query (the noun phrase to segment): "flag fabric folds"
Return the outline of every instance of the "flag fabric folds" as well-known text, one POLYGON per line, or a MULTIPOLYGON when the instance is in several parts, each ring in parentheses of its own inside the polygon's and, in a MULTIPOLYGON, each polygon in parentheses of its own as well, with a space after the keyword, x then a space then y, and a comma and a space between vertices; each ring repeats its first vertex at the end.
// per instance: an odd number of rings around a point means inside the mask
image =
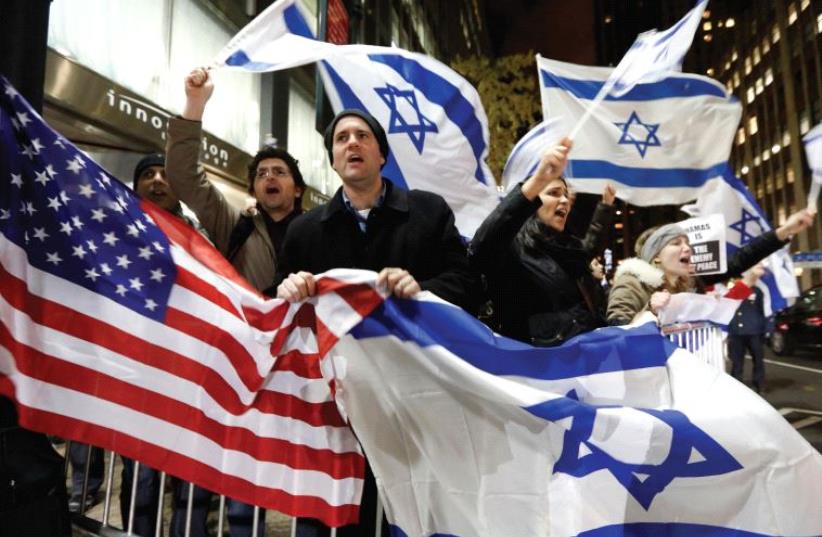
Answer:
POLYGON ((229 43, 217 54, 214 64, 232 67, 239 67, 244 70, 262 72, 299 66, 321 59, 333 45, 314 40, 315 34, 308 22, 308 16, 298 0, 279 0, 268 7, 231 39, 229 43), (249 53, 254 55, 253 59, 249 57, 249 53))
MULTIPOLYGON (((0 80, 0 244, 0 394, 15 400, 21 426, 107 448, 232 498, 295 515, 320 518, 332 526, 356 521, 365 463, 357 441, 337 411, 329 382, 322 376, 323 357, 330 346, 382 298, 370 287, 363 288, 354 279, 320 303, 293 305, 264 299, 246 284, 200 234, 169 213, 133 196, 132 192, 45 124, 6 80, 0 80)), ((330 278, 321 285, 339 286, 330 278)))
POLYGON ((820 123, 804 136, 803 139, 805 146, 806 154, 810 169, 811 169, 814 182, 822 183, 822 123, 820 123))
MULTIPOLYGON (((600 194, 606 182, 615 182, 620 199, 641 206, 681 203, 694 199, 699 188, 711 179, 719 176, 727 160, 741 114, 741 107, 735 99, 727 95, 724 86, 711 79, 693 74, 669 73, 665 79, 637 85, 622 96, 608 95, 575 137, 566 174, 575 188, 582 192, 600 194)), ((570 131, 610 76, 612 69, 576 65, 547 59, 537 56, 544 117, 557 120, 555 141, 570 131)))
POLYGON ((394 535, 479 537, 518 536, 655 536, 703 535, 737 537, 822 535, 822 516, 816 503, 822 492, 822 457, 769 404, 731 377, 708 366, 662 337, 653 323, 627 328, 606 328, 574 338, 560 347, 538 349, 497 336, 475 319, 425 293, 415 301, 388 299, 332 349, 339 396, 372 465, 394 535))
POLYGON ((672 27, 660 32, 653 30, 640 34, 614 70, 605 86, 605 92, 617 96, 622 96, 639 83, 655 82, 664 79, 673 71, 680 71, 684 57, 691 45, 695 33, 702 19, 708 0, 699 0, 694 8, 672 27))
POLYGON ((456 224, 462 235, 469 238, 499 201, 495 180, 486 162, 489 149, 489 134, 485 112, 476 89, 456 72, 431 57, 397 48, 362 45, 337 45, 319 42, 290 28, 307 28, 309 24, 285 20, 288 12, 293 19, 302 15, 293 6, 295 0, 281 0, 252 21, 219 53, 215 61, 219 65, 253 71, 273 71, 319 61, 325 89, 336 112, 346 108, 362 109, 374 116, 386 130, 390 149, 382 174, 404 189, 422 189, 442 195, 455 213, 456 224))
POLYGON ((544 120, 533 128, 514 145, 503 169, 502 185, 506 193, 514 185, 525 180, 535 172, 544 153, 562 136, 554 131, 557 121, 544 120))
POLYGON ((548 350, 499 337, 465 312, 424 292, 412 300, 387 299, 377 290, 375 273, 337 269, 319 277, 317 297, 294 305, 259 297, 197 233, 168 213, 137 199, 122 185, 47 127, 6 82, 0 100, 0 173, 11 179, 0 185, 0 394, 15 400, 22 426, 111 449, 204 487, 250 503, 339 525, 355 521, 365 465, 358 438, 374 469, 394 535, 517 536, 693 535, 806 536, 822 534, 816 501, 822 494, 822 457, 765 402, 731 378, 706 366, 661 337, 655 325, 600 329, 548 350))
MULTIPOLYGON (((702 216, 714 214, 723 214, 726 224, 726 245, 728 257, 732 256, 738 248, 744 246, 757 236, 772 229, 767 217, 743 182, 734 175, 730 167, 726 165, 721 176, 711 180, 699 190, 697 202, 682 207, 683 211, 694 216, 702 216)), ((793 262, 786 246, 763 260, 765 273, 756 284, 764 293, 765 316, 769 316, 788 306, 790 299, 799 296, 799 290, 794 270, 793 262)))
POLYGON ((822 122, 803 137, 808 163, 812 173, 812 182, 808 197, 808 207, 815 212, 817 209, 818 199, 822 185, 822 122))

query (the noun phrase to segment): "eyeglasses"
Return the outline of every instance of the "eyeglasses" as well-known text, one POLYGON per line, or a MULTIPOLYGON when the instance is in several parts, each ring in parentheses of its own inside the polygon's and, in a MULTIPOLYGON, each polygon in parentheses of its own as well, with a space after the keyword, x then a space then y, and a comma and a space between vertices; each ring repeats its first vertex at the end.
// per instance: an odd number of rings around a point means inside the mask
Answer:
POLYGON ((261 179, 266 178, 269 176, 273 176, 277 178, 283 178, 292 176, 288 169, 279 167, 273 167, 271 168, 258 168, 255 176, 257 179, 261 179))

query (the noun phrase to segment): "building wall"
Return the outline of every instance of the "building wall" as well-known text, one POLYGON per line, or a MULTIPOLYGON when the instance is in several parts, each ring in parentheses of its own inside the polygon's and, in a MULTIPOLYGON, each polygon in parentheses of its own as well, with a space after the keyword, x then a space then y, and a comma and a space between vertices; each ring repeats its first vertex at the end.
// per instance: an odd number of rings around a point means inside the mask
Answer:
MULTIPOLYGON (((683 67, 683 71, 704 74, 721 82, 743 105, 743 115, 730 158, 737 175, 745 182, 772 222, 778 226, 791 213, 807 205, 807 194, 811 178, 801 138, 811 128, 822 120, 822 84, 820 80, 820 34, 822 30, 822 0, 711 0, 683 67)), ((638 33, 655 28, 664 29, 678 21, 694 4, 693 0, 595 0, 599 58, 602 65, 616 65, 638 33)), ((677 210, 673 207, 633 208, 622 229, 628 235, 625 244, 644 227, 675 218, 677 210)), ((795 238, 791 246, 792 252, 822 249, 822 218, 817 218, 813 228, 795 238)), ((804 271, 800 279, 803 287, 822 282, 822 270, 804 271)))
MULTIPOLYGON (((801 137, 822 120, 822 85, 820 77, 820 46, 822 42, 822 0, 752 0, 747 2, 725 1, 711 2, 695 40, 694 51, 686 66, 719 80, 739 99, 743 107, 743 115, 732 151, 731 162, 737 174, 746 184, 775 226, 783 223, 788 215, 806 206, 811 177, 801 137)), ((822 219, 817 218, 814 226, 794 239, 791 246, 792 252, 822 249, 822 219)), ((803 287, 822 282, 822 270, 805 271, 801 278, 803 287)))

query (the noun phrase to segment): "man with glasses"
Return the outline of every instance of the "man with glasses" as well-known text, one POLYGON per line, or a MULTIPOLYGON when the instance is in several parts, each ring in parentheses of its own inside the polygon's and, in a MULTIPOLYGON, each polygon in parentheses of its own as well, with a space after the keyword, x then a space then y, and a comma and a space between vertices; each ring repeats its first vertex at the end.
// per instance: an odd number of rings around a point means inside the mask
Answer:
MULTIPOLYGON (((265 147, 256 154, 248 168, 248 192, 257 201, 254 208, 244 211, 231 205, 217 187, 210 182, 198 160, 201 144, 203 114, 214 87, 207 70, 197 68, 185 78, 186 102, 181 117, 170 119, 168 131, 166 161, 167 176, 174 192, 195 214, 216 247, 251 285, 261 291, 274 281, 281 246, 289 223, 302 212, 301 197, 306 187, 297 162, 286 150, 274 147, 265 147)), ((245 537, 252 535, 253 507, 230 499, 228 505, 229 530, 231 537, 245 537)), ((192 525, 199 529, 192 531, 191 536, 204 536, 209 493, 195 486, 192 525)), ((258 536, 264 535, 264 511, 260 510, 258 536)))
POLYGON ((218 188, 209 181, 202 166, 198 162, 201 143, 203 113, 214 87, 208 72, 199 68, 192 71, 185 79, 186 103, 181 117, 170 119, 167 146, 167 175, 174 192, 196 215, 217 248, 256 289, 262 290, 272 283, 276 272, 277 258, 288 225, 301 211, 301 197, 306 188, 296 160, 284 149, 266 146, 257 153, 248 168, 248 192, 257 201, 254 208, 244 211, 230 205, 218 188))

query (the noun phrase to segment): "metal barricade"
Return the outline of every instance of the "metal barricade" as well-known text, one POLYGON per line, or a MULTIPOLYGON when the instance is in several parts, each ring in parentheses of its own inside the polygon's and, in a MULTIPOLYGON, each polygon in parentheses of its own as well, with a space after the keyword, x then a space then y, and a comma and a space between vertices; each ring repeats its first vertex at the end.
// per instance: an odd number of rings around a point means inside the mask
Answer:
POLYGON ((678 346, 689 351, 702 361, 720 371, 725 371, 725 344, 722 330, 713 324, 706 322, 689 322, 662 326, 660 331, 678 346))
MULTIPOLYGON (((134 460, 131 482, 125 483, 115 479, 116 467, 122 469, 122 458, 115 453, 108 451, 104 452, 105 472, 100 488, 102 492, 102 511, 98 508, 91 510, 85 505, 89 490, 89 475, 92 457, 92 448, 84 444, 85 449, 85 472, 82 478, 82 491, 72 491, 72 494, 80 493, 80 509, 73 516, 74 535, 109 537, 128 537, 136 535, 134 517, 137 510, 136 502, 140 472, 140 463, 134 460), (126 486, 130 491, 129 510, 128 517, 124 518, 118 507, 119 494, 126 486), (118 517, 122 523, 117 523, 118 517)), ((265 511, 265 516, 260 517, 260 508, 254 506, 251 535, 258 535, 259 525, 274 519, 274 524, 269 525, 269 531, 265 532, 266 537, 294 537, 296 533, 296 519, 271 511, 265 511)), ((156 523, 151 534, 155 537, 171 535, 171 509, 164 509, 166 502, 165 497, 167 476, 166 472, 158 472, 159 486, 156 523)), ((180 482, 175 486, 187 488, 184 533, 185 537, 191 537, 194 490, 194 484, 180 482)), ((219 496, 219 505, 217 509, 216 536, 223 537, 227 511, 226 496, 219 496)), ((382 502, 378 500, 376 537, 381 535, 380 524, 383 514, 382 502)), ((72 442, 65 442, 67 476, 71 466, 68 462, 72 442)), ((330 537, 336 537, 337 531, 333 528, 330 532, 330 537)))
MULTIPOLYGON (((140 473, 140 463, 134 460, 131 483, 115 482, 115 466, 121 467, 122 459, 115 453, 108 451, 104 452, 105 468, 105 476, 100 488, 103 496, 102 511, 98 509, 90 510, 95 505, 87 506, 86 499, 89 495, 89 472, 91 467, 92 447, 85 445, 86 449, 84 472, 81 491, 72 491, 72 496, 79 493, 80 501, 79 512, 73 514, 72 521, 75 530, 74 535, 110 537, 128 537, 136 535, 134 517, 137 510, 136 503, 140 473), (129 511, 127 519, 120 514, 121 524, 116 523, 114 514, 120 510, 116 508, 116 502, 121 492, 126 486, 130 490, 129 511)), ((158 537, 171 534, 170 525, 171 510, 165 510, 165 502, 167 474, 163 472, 157 472, 159 494, 157 498, 157 515, 151 535, 158 537)), ((186 498, 184 536, 191 537, 194 490, 194 484, 180 482, 175 486, 187 488, 186 498)), ((227 512, 225 496, 219 496, 219 505, 217 515, 217 536, 223 536, 227 512)), ((260 515, 260 508, 255 506, 253 512, 251 535, 258 535, 261 524, 265 525, 265 517, 260 515)), ((283 532, 267 533, 268 537, 284 537, 294 533, 294 519, 289 520, 283 515, 279 515, 283 521, 291 523, 283 532)), ((71 442, 65 443, 67 477, 70 466, 68 455, 71 449, 71 442)))

